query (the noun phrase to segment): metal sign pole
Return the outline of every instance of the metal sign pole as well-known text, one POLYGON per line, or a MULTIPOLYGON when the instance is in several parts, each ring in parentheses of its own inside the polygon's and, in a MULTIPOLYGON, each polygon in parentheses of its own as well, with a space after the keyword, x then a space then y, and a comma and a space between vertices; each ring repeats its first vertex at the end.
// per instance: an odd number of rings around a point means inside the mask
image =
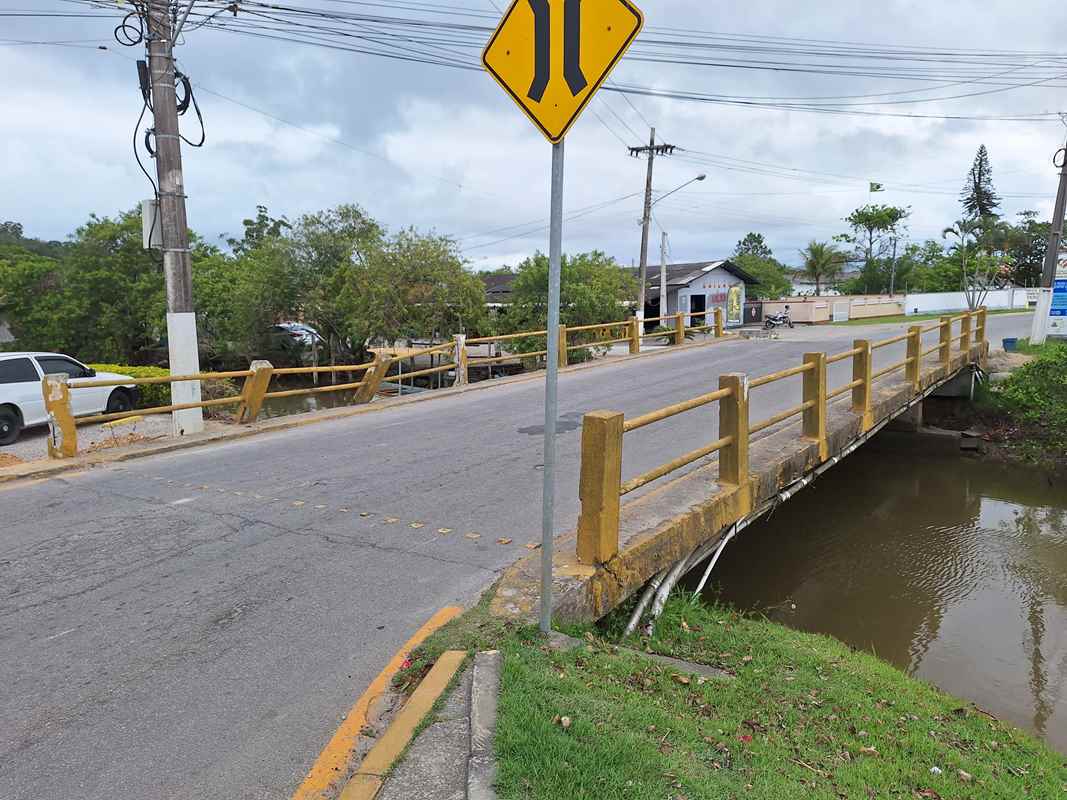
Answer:
POLYGON ((547 634, 551 629, 552 599, 552 581, 556 444, 555 437, 558 412, 557 393, 559 355, 560 290, 564 156, 564 142, 553 143, 552 154, 549 260, 546 381, 545 389, 544 455, 543 485, 540 630, 547 634))

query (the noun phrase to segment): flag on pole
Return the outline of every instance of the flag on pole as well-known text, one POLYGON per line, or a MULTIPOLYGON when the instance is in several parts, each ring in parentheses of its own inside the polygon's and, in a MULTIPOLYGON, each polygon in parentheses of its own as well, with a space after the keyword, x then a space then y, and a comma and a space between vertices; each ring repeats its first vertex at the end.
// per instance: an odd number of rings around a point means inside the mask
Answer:
POLYGON ((870 181, 869 184, 869 192, 871 193, 880 192, 884 191, 884 187, 882 183, 870 181))

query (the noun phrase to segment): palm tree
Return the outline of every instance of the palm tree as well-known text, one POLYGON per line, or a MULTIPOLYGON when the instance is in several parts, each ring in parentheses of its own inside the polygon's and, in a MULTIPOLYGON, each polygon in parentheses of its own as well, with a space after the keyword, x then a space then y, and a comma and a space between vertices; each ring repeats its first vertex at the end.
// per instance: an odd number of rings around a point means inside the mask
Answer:
POLYGON ((844 254, 831 244, 827 242, 817 242, 813 240, 800 253, 803 259, 803 274, 815 283, 815 296, 820 296, 823 284, 829 284, 841 273, 845 259, 844 254))
POLYGON ((967 249, 969 240, 977 241, 977 236, 979 232, 984 230, 983 220, 976 218, 959 220, 942 231, 942 238, 954 237, 957 241, 956 247, 960 251, 962 264, 961 277, 961 286, 970 309, 974 310, 983 302, 989 289, 988 282, 988 276, 979 274, 979 263, 980 259, 976 260, 974 275, 968 273, 967 249))

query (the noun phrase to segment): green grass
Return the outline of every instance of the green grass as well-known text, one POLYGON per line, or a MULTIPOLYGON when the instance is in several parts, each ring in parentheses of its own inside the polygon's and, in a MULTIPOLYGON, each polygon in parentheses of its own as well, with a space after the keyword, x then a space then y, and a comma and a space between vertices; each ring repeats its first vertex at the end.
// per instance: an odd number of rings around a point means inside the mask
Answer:
POLYGON ((544 648, 533 629, 512 627, 490 619, 483 605, 433 636, 417 654, 412 669, 420 672, 438 652, 451 647, 499 647, 505 655, 497 734, 498 792, 502 800, 631 798, 638 800, 717 798, 992 798, 1067 798, 1067 759, 1028 735, 867 654, 854 652, 833 639, 798 632, 727 610, 671 601, 652 639, 626 644, 724 668, 735 676, 727 679, 692 679, 590 635, 584 648, 562 653, 544 648))
MULTIPOLYGON (((832 322, 829 324, 836 325, 853 326, 892 323, 918 322, 936 319, 946 315, 941 313, 906 315, 901 314, 889 316, 847 320, 842 322, 832 322)), ((1028 313, 1028 309, 998 309, 987 311, 987 316, 1006 314, 1028 313)), ((953 312, 953 316, 963 312, 953 312)))

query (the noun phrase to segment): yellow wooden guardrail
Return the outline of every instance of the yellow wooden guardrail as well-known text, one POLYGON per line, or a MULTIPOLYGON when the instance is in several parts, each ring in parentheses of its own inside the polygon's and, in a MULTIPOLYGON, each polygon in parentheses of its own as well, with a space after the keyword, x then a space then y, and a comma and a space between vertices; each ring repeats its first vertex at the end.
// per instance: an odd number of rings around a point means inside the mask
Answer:
MULTIPOLYGON (((714 331, 715 338, 722 338, 725 334, 722 308, 717 308, 701 312, 681 312, 667 316, 646 318, 644 323, 659 322, 669 330, 643 332, 636 317, 618 321, 577 326, 560 326, 558 330, 558 362, 561 367, 568 366, 570 352, 587 348, 627 343, 631 354, 640 353, 642 339, 672 337, 675 344, 683 344, 688 332, 714 331), (709 315, 713 316, 713 323, 701 325, 686 325, 686 319, 703 318, 706 323, 709 315), (576 333, 581 341, 572 341, 576 333)), ((469 338, 457 336, 457 361, 462 369, 457 383, 467 383, 470 365, 484 366, 522 359, 546 357, 548 330, 538 330, 503 335, 469 338), (468 347, 480 345, 497 345, 502 352, 509 341, 543 336, 546 340, 545 350, 504 352, 499 355, 473 358, 468 351, 468 347)))
MULTIPOLYGON (((49 453, 52 458, 71 457, 77 454, 77 427, 91 424, 104 423, 128 417, 135 413, 140 416, 154 415, 195 408, 203 409, 231 405, 237 406, 233 420, 238 423, 253 422, 258 416, 265 400, 355 390, 353 404, 369 403, 377 393, 392 364, 401 359, 376 356, 374 361, 365 364, 282 368, 275 369, 268 361, 254 361, 248 370, 221 372, 208 372, 186 375, 100 380, 83 380, 71 385, 65 374, 44 376, 42 387, 47 412, 57 431, 58 446, 49 439, 49 453), (172 384, 185 381, 205 381, 244 378, 241 394, 189 403, 172 404, 128 411, 75 417, 71 411, 70 391, 94 388, 172 384), (338 373, 361 373, 361 380, 314 387, 269 391, 272 380, 279 376, 333 374, 338 373)), ((407 379, 453 370, 460 374, 460 363, 454 359, 450 363, 402 374, 407 379)), ((455 341, 405 353, 404 358, 458 351, 455 341)))
POLYGON ((945 316, 933 326, 911 326, 906 333, 878 341, 856 340, 850 349, 830 356, 823 352, 806 352, 800 365, 751 379, 743 373, 722 374, 716 391, 628 419, 619 411, 599 410, 584 414, 581 441, 581 460, 579 484, 580 511, 577 534, 577 556, 581 563, 593 565, 606 563, 618 553, 621 497, 714 453, 718 453, 719 484, 748 488, 749 437, 800 415, 800 436, 818 444, 820 460, 828 459, 827 418, 829 401, 851 391, 851 410, 860 416, 864 432, 873 427, 871 398, 874 381, 902 369, 914 395, 920 392, 922 360, 936 351, 939 365, 952 364, 952 344, 959 342, 959 353, 969 354, 972 342, 986 342, 986 308, 954 316, 945 316), (719 438, 629 480, 622 482, 623 440, 625 434, 711 403, 719 403, 719 438), (795 376, 802 376, 801 402, 758 422, 749 421, 749 396, 751 391, 795 376), (874 372, 872 367, 875 350, 906 342, 906 357, 874 372), (852 380, 833 390, 828 389, 828 365, 848 359, 853 360, 852 380), (938 330, 938 345, 923 351, 923 334, 938 330), (961 334, 952 336, 952 324, 959 319, 961 334))

